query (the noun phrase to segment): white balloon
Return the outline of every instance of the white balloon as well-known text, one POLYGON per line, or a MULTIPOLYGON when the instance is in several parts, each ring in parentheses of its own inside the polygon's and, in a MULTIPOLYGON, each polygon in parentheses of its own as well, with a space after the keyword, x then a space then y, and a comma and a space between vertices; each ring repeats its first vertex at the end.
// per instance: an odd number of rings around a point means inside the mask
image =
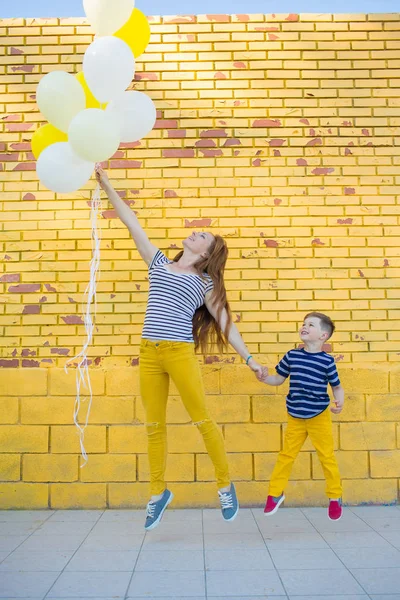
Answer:
POLYGON ((148 135, 154 127, 157 117, 156 108, 151 98, 143 92, 135 91, 128 91, 121 94, 107 105, 106 112, 119 121, 121 142, 132 142, 137 141, 148 135))
POLYGON ((70 193, 75 191, 82 187, 91 177, 94 167, 94 163, 85 161, 78 157, 73 151, 68 142, 59 142, 49 146, 41 153, 37 162, 37 173, 40 180, 48 189, 58 193, 70 193))
POLYGON ((113 117, 102 110, 92 108, 80 112, 73 120, 70 125, 68 133, 69 141, 74 152, 82 159, 93 162, 102 162, 112 156, 118 149, 120 142, 120 136, 118 123, 113 117))
POLYGON ((102 38, 96 39, 88 48, 85 53, 83 61, 83 69, 85 78, 88 85, 93 94, 99 102, 104 103, 108 102, 126 89, 134 77, 135 71, 135 58, 129 46, 122 40, 113 36, 108 36, 102 38))
POLYGON ((38 106, 40 110, 50 123, 63 132, 67 132, 70 122, 76 114, 85 108, 86 104, 85 94, 82 86, 76 78, 67 72, 61 71, 54 71, 47 74, 41 79, 37 88, 37 92, 36 97, 38 106))
POLYGON ((96 33, 100 36, 110 35, 114 33, 122 27, 127 22, 130 17, 135 5, 135 0, 83 0, 83 4, 86 16, 96 33))

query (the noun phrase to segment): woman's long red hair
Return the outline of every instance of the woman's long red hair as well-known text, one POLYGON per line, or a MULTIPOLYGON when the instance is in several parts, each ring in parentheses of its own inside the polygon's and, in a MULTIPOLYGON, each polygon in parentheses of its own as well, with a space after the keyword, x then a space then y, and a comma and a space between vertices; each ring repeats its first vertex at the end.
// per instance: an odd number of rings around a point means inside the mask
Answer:
MULTIPOLYGON (((231 312, 228 301, 224 281, 224 271, 228 255, 228 249, 225 241, 220 235, 215 235, 209 249, 206 257, 202 257, 196 262, 194 266, 200 275, 206 273, 211 277, 213 284, 213 290, 211 298, 213 304, 217 307, 216 319, 211 315, 204 304, 195 312, 193 320, 193 333, 196 351, 199 347, 203 353, 207 353, 210 346, 216 345, 221 354, 228 345, 228 338, 232 320, 231 312), (223 331, 218 323, 223 309, 227 312, 228 318, 223 331)), ((183 254, 183 250, 175 256, 174 261, 177 262, 183 254)))

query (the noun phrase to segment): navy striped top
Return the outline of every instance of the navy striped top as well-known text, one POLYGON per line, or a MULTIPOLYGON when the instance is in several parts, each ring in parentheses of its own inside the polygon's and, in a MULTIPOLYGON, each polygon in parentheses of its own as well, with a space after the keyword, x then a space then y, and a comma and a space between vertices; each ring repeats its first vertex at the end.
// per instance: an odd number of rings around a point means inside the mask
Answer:
POLYGON ((205 294, 213 289, 213 284, 210 276, 205 273, 201 276, 196 274, 174 273, 168 270, 167 265, 173 263, 158 249, 149 266, 149 294, 142 337, 151 340, 165 340, 172 341, 193 342, 193 317, 196 310, 204 304, 205 294))
POLYGON ((293 417, 302 418, 312 418, 323 412, 331 403, 326 389, 329 382, 331 386, 339 386, 340 382, 334 358, 330 355, 323 351, 316 353, 309 353, 302 348, 291 350, 284 356, 276 367, 276 371, 283 377, 290 377, 290 389, 286 400, 288 413, 293 417))

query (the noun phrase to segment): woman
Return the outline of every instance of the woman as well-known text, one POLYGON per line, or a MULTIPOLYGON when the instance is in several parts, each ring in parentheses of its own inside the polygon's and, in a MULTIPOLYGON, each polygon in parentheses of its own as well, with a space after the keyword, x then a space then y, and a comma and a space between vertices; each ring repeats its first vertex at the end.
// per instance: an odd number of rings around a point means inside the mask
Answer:
POLYGON ((164 478, 167 454, 166 415, 169 381, 171 377, 194 424, 198 427, 215 468, 223 518, 231 522, 237 515, 239 508, 234 485, 230 480, 227 460, 222 433, 208 414, 205 403, 205 394, 199 365, 194 352, 199 346, 205 352, 208 340, 216 342, 220 350, 230 343, 251 369, 261 376, 262 368, 250 355, 236 327, 232 322, 223 277, 228 251, 225 241, 220 236, 205 232, 193 232, 183 243, 183 250, 173 260, 169 260, 160 250, 151 243, 135 215, 114 190, 103 170, 99 166, 96 170, 96 177, 122 221, 129 229, 139 253, 148 266, 150 287, 140 350, 140 383, 142 400, 145 408, 152 497, 147 506, 145 529, 150 530, 157 526, 173 496, 166 486, 164 478))

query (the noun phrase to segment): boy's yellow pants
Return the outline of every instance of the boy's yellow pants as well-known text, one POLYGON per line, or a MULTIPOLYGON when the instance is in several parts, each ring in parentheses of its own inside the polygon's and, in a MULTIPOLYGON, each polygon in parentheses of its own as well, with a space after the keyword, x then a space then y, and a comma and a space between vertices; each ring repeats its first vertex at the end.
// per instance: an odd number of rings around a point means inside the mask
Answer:
POLYGON ((148 453, 150 469, 151 491, 152 496, 162 494, 166 487, 164 476, 166 466, 167 452, 166 413, 170 376, 176 385, 184 405, 190 417, 201 433, 208 453, 215 467, 218 488, 228 487, 230 483, 228 466, 223 437, 220 429, 210 417, 206 409, 204 388, 199 364, 195 355, 193 343, 165 341, 154 342, 149 340, 142 340, 140 350, 140 378, 141 394, 146 414, 146 424, 148 436, 148 453))
POLYGON ((271 477, 268 495, 277 497, 281 495, 288 482, 294 461, 301 449, 308 435, 316 450, 323 469, 326 481, 326 493, 329 498, 336 499, 341 498, 342 494, 340 475, 336 459, 334 455, 334 446, 331 415, 329 408, 315 417, 308 419, 294 418, 288 414, 288 424, 285 436, 283 450, 279 453, 277 461, 271 477))

